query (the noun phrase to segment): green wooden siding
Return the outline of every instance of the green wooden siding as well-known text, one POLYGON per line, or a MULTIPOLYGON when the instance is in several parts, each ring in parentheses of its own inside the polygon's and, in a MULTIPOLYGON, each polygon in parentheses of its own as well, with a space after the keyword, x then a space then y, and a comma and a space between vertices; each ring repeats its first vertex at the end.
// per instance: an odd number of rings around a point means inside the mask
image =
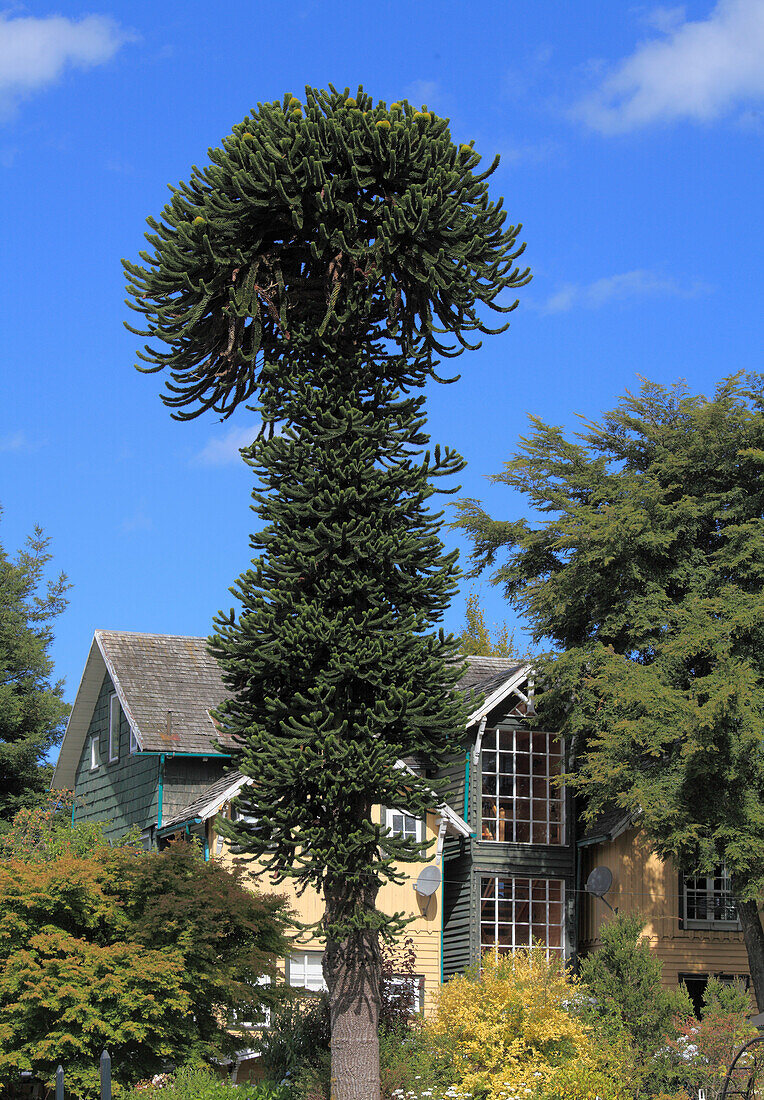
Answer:
POLYGON ((165 761, 163 800, 163 821, 168 820, 202 795, 205 789, 222 777, 225 760, 212 756, 200 759, 179 757, 175 758, 168 756, 165 761))
POLYGON ((120 710, 119 759, 111 764, 108 759, 109 701, 114 691, 108 672, 104 678, 77 769, 75 780, 75 821, 105 822, 105 835, 110 839, 118 839, 133 825, 142 831, 156 821, 158 782, 158 758, 129 753, 130 729, 124 713, 120 710), (98 736, 100 766, 91 771, 90 743, 93 736, 98 736))
POLYGON ((470 963, 471 942, 470 931, 471 909, 471 864, 468 855, 459 853, 458 844, 452 841, 450 854, 452 858, 444 858, 443 869, 443 903, 444 907, 442 955, 443 978, 446 980, 463 971, 470 963))

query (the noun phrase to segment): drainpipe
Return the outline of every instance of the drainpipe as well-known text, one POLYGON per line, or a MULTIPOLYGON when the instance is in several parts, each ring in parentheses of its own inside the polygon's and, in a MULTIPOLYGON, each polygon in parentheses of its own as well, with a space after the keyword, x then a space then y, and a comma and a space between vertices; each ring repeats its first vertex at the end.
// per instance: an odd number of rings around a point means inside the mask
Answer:
POLYGON ((470 750, 467 748, 465 759, 465 777, 464 800, 463 819, 465 822, 469 822, 468 816, 469 810, 469 795, 470 773, 470 750))
POLYGON ((161 752, 159 760, 158 798, 158 816, 157 831, 161 828, 162 824, 163 810, 163 788, 164 776, 165 754, 161 752))

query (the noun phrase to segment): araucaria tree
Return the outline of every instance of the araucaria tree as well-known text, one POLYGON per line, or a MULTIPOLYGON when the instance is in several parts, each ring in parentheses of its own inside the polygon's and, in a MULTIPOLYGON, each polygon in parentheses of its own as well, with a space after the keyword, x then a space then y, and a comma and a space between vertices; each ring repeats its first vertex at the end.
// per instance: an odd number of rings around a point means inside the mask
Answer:
POLYGON ((377 1028, 380 993, 379 935, 394 935, 401 921, 375 908, 380 885, 396 877, 395 863, 419 856, 421 846, 384 830, 371 814, 374 805, 396 806, 418 816, 433 806, 434 792, 424 778, 395 764, 411 756, 436 764, 452 751, 464 719, 455 691, 457 642, 433 632, 455 587, 456 557, 444 553, 429 503, 437 479, 458 473, 463 461, 452 450, 426 452, 422 389, 441 358, 468 348, 470 332, 488 332, 480 307, 509 311, 496 301, 501 291, 529 280, 515 265, 518 231, 489 197, 474 148, 452 143, 447 121, 407 103, 375 104, 367 94, 307 89, 304 104, 293 97, 257 107, 210 156, 211 164, 179 186, 148 238, 153 251, 142 254, 146 266, 127 265, 133 304, 148 320, 144 334, 167 347, 146 346, 146 371, 171 371, 165 401, 181 419, 211 408, 224 417, 252 397, 264 428, 246 455, 257 477, 254 509, 263 526, 251 541, 257 556, 234 587, 242 611, 218 617, 212 643, 233 698, 219 711, 220 724, 237 742, 236 764, 255 781, 247 790, 247 808, 258 824, 237 823, 236 841, 277 875, 317 888, 324 898, 325 974, 330 996, 333 1095, 341 1100, 372 1100, 379 1095, 377 1028))
POLYGON ((14 561, 0 548, 0 830, 4 829, 21 808, 31 806, 50 785, 50 772, 44 762, 46 754, 60 739, 69 707, 63 700, 63 683, 52 681, 53 663, 48 651, 53 639, 52 622, 68 606, 65 594, 69 586, 64 574, 46 584, 45 568, 51 557, 47 550, 48 542, 38 527, 14 561))
POLYGON ((472 536, 478 568, 501 563, 493 578, 530 621, 535 639, 555 646, 544 671, 547 688, 537 703, 546 723, 562 732, 577 749, 579 765, 574 781, 587 798, 589 817, 614 804, 634 813, 650 837, 655 851, 687 872, 711 872, 724 863, 732 882, 758 1003, 764 1009, 764 935, 758 909, 764 892, 764 485, 764 376, 724 380, 713 399, 692 395, 681 385, 669 390, 649 382, 597 422, 585 424, 577 442, 566 438, 561 430, 533 420, 533 431, 496 479, 524 492, 539 520, 494 521, 475 500, 462 500, 460 524, 472 536))

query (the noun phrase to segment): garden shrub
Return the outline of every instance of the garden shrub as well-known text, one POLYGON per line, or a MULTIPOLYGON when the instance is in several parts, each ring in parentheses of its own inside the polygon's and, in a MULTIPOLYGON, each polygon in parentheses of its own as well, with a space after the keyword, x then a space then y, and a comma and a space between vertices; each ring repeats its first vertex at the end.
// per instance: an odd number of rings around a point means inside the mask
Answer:
POLYGON ((330 1037, 328 1001, 326 992, 307 995, 296 994, 287 998, 272 1009, 270 1025, 259 1037, 258 1044, 264 1066, 269 1076, 277 1082, 283 1080, 295 1081, 300 1076, 305 1081, 315 1078, 320 1079, 327 1063, 330 1037))
POLYGON ((425 1027, 429 1035, 450 1057, 459 1087, 489 1100, 529 1100, 529 1094, 547 1100, 623 1100, 631 1094, 632 1061, 629 1048, 614 1037, 604 1038, 577 1015, 581 996, 577 981, 566 974, 560 961, 547 959, 545 949, 535 949, 506 956, 484 955, 481 970, 455 977, 440 990, 435 1019, 425 1027))
POLYGON ((286 1086, 265 1083, 234 1085, 225 1077, 215 1073, 206 1067, 186 1066, 171 1074, 167 1074, 139 1084, 123 1095, 122 1100, 292 1100, 292 1094, 286 1086))

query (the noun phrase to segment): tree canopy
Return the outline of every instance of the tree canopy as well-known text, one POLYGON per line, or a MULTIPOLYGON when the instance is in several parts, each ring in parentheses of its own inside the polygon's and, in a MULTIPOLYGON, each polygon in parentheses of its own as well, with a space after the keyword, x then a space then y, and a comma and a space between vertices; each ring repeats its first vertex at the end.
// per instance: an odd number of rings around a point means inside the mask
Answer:
POLYGON ((53 638, 52 623, 68 604, 65 594, 70 586, 64 573, 46 583, 45 572, 51 557, 47 549, 49 541, 38 527, 14 561, 0 546, 0 832, 21 808, 32 805, 50 784, 50 770, 44 763, 46 753, 59 742, 70 707, 63 701, 63 681, 52 681, 53 663, 49 651, 53 638))
POLYGON ((759 1003, 764 1008, 764 941, 755 903, 764 889, 764 757, 762 733, 764 697, 764 377, 735 375, 725 380, 711 399, 691 394, 684 384, 669 389, 646 382, 596 422, 585 422, 575 438, 532 417, 533 430, 495 480, 525 493, 534 518, 497 522, 474 500, 461 500, 459 522, 474 541, 473 561, 478 569, 497 566, 492 578, 527 617, 535 640, 552 643, 554 650, 541 667, 547 687, 537 704, 546 724, 566 737, 577 754, 576 786, 586 794, 589 818, 613 804, 632 812, 649 834, 656 852, 688 871, 708 870, 725 863, 732 878, 759 1003))
POLYGON ((259 982, 263 976, 274 976, 275 957, 285 954, 286 913, 282 899, 262 896, 244 887, 239 878, 214 861, 204 862, 194 846, 179 843, 162 852, 145 853, 129 840, 113 848, 94 826, 70 825, 52 806, 23 816, 6 840, 0 867, 0 1086, 14 1084, 21 1070, 30 1070, 50 1086, 58 1063, 66 1065, 67 1081, 76 1095, 86 1098, 98 1096, 98 1058, 105 1045, 112 1055, 116 1081, 125 1085, 163 1070, 168 1061, 207 1061, 225 1056, 242 1042, 230 1029, 231 1011, 251 1020, 275 994, 259 982), (79 852, 85 840, 91 847, 87 857, 79 852))

